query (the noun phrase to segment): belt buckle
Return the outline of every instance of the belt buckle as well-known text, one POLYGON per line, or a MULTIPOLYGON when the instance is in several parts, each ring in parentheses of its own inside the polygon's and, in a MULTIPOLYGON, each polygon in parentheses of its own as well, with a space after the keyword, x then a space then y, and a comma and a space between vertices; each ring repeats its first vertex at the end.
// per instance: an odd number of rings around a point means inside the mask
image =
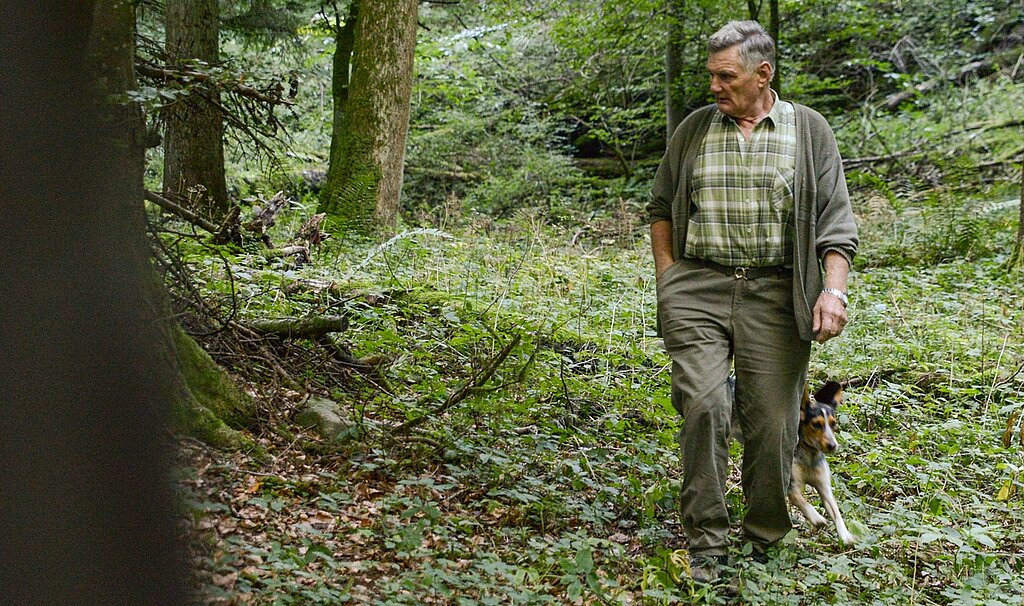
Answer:
POLYGON ((733 275, 734 279, 740 279, 747 280, 747 273, 748 267, 735 267, 733 275))

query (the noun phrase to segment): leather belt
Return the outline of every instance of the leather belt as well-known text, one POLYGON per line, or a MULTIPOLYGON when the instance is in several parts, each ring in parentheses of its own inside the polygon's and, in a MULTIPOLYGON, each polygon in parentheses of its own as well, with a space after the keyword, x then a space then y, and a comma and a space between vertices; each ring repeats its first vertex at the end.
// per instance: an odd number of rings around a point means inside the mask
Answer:
POLYGON ((782 265, 755 267, 731 266, 723 265, 709 260, 697 258, 686 258, 686 260, 700 266, 712 269, 718 272, 736 279, 753 280, 769 276, 788 275, 792 275, 792 268, 782 265))

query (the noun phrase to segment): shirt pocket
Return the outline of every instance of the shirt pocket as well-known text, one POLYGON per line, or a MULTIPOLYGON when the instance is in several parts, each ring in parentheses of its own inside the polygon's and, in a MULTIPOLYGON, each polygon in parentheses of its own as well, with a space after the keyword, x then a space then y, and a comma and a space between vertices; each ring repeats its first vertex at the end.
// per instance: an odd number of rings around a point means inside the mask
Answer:
POLYGON ((795 169, 791 167, 776 168, 773 175, 772 188, 771 207, 775 217, 778 220, 787 220, 790 216, 794 207, 794 191, 795 169))

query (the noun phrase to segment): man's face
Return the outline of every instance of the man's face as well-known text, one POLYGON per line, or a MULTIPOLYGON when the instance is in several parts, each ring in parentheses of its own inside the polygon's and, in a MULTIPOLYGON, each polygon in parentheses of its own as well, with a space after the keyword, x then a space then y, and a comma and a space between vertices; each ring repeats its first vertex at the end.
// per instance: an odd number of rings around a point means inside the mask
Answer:
POLYGON ((739 57, 739 46, 736 45, 710 55, 706 65, 711 77, 710 90, 714 96, 719 109, 725 114, 734 118, 752 117, 758 113, 763 87, 767 85, 770 68, 765 61, 752 72, 746 71, 739 57))

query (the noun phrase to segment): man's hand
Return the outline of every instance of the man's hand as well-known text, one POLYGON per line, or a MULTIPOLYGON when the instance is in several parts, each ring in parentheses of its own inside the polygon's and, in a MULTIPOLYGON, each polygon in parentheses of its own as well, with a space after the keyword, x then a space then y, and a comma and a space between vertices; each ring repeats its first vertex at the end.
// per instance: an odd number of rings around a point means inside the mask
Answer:
MULTIPOLYGON (((816 333, 816 340, 821 343, 841 334, 848 320, 847 312, 843 303, 837 296, 822 292, 819 296, 814 307, 813 314, 812 330, 816 333)), ((849 265, 845 257, 836 251, 828 251, 825 256, 823 264, 825 268, 825 286, 846 292, 849 265)))
POLYGON ((813 323, 812 328, 816 335, 816 340, 821 343, 841 334, 848 320, 846 310, 839 298, 827 293, 821 293, 818 298, 813 311, 813 323))

